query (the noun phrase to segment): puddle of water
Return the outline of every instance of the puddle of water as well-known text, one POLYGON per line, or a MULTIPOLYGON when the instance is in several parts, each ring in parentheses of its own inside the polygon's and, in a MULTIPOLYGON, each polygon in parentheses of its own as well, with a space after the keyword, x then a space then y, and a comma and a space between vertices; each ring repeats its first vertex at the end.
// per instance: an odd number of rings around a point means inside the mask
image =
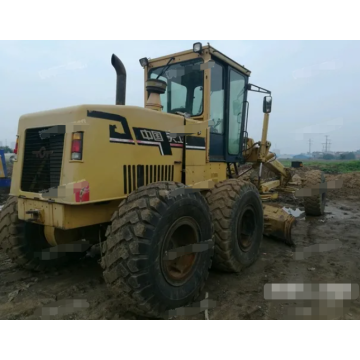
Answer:
MULTIPOLYGON (((353 217, 354 215, 351 210, 344 210, 339 208, 341 207, 328 204, 326 204, 325 213, 325 215, 317 218, 321 220, 318 221, 325 222, 327 218, 328 219, 349 219, 353 217)), ((306 219, 305 215, 305 211, 301 210, 298 208, 291 208, 283 207, 282 209, 288 213, 296 218, 303 220, 306 219)))
POLYGON ((298 208, 295 208, 297 209, 283 207, 282 209, 288 213, 289 214, 297 218, 301 218, 305 216, 305 211, 303 211, 298 208))
POLYGON ((338 207, 332 206, 334 205, 328 205, 327 203, 325 210, 325 218, 328 219, 334 218, 341 219, 346 219, 351 217, 354 215, 352 211, 347 210, 343 210, 338 207))

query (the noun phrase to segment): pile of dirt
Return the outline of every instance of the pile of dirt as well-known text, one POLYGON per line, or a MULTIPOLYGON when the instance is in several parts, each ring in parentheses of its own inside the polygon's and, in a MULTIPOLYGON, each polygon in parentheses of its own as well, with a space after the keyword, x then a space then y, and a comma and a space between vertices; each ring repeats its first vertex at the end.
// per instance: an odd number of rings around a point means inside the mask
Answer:
MULTIPOLYGON (((353 173, 337 174, 325 174, 326 181, 342 180, 342 187, 337 189, 329 188, 327 195, 328 198, 331 199, 347 198, 352 199, 360 198, 360 172, 351 172, 353 173)), ((310 166, 312 167, 307 167, 292 169, 295 173, 293 177, 293 182, 298 183, 298 185, 301 185, 301 178, 305 178, 306 171, 315 170, 319 170, 316 166, 310 166)), ((264 180, 272 178, 276 175, 272 173, 272 172, 265 168, 263 168, 262 179, 264 180)), ((251 176, 256 176, 254 171, 250 170, 245 174, 240 177, 245 181, 249 181, 251 176)), ((280 196, 281 198, 285 197, 287 201, 294 202, 295 200, 293 196, 284 194, 280 196)), ((245 166, 242 170, 242 171, 246 170, 245 166)), ((302 202, 302 199, 298 199, 298 201, 302 202)))
MULTIPOLYGON (((352 173, 332 174, 325 174, 325 178, 327 182, 332 181, 338 180, 342 180, 342 187, 337 189, 329 188, 327 195, 328 199, 347 198, 354 199, 360 197, 360 172, 350 172, 352 173)), ((304 167, 296 170, 296 174, 304 178, 307 171, 314 170, 318 170, 318 168, 314 166, 309 167, 304 167)))
POLYGON ((328 198, 333 199, 341 197, 342 198, 356 198, 360 197, 360 172, 356 172, 352 173, 340 174, 333 175, 331 174, 325 175, 326 181, 342 180, 342 187, 338 189, 330 189, 327 194, 328 198))
MULTIPOLYGON (((325 174, 325 178, 327 182, 331 181, 342 180, 342 187, 337 189, 329 188, 327 192, 327 197, 330 199, 335 199, 344 198, 355 199, 360 197, 360 172, 351 172, 353 173, 335 174, 325 174)), ((296 169, 296 175, 294 175, 293 179, 298 178, 304 178, 306 172, 312 170, 316 170, 316 167, 303 167, 305 168, 296 169)))

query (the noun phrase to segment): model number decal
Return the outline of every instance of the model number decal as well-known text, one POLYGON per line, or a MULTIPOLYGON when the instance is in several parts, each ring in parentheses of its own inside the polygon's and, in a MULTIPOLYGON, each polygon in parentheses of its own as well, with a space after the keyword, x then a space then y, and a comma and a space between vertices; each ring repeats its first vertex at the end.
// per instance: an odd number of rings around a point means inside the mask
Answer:
POLYGON ((139 145, 150 146, 157 146, 159 149, 161 155, 172 155, 172 153, 169 140, 166 132, 152 129, 141 128, 133 127, 133 130, 135 134, 136 140, 139 145))
MULTIPOLYGON (((87 116, 90 117, 99 118, 119 122, 122 126, 123 132, 121 133, 117 131, 117 125, 109 125, 109 140, 113 143, 125 143, 131 145, 135 145, 135 143, 142 146, 157 146, 161 155, 172 155, 172 151, 171 148, 183 148, 184 144, 183 137, 179 136, 174 138, 170 136, 167 132, 155 129, 132 127, 135 135, 135 141, 133 138, 127 121, 125 117, 119 115, 97 111, 87 111, 87 116)), ((205 140, 206 139, 194 136, 186 136, 187 141, 186 148, 190 150, 205 150, 205 140)))

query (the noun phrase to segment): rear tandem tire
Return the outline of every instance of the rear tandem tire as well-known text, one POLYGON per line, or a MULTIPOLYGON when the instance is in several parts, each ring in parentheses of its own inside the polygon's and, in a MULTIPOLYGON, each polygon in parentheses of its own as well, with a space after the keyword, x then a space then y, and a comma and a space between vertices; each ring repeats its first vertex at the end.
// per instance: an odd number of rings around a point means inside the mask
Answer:
POLYGON ((53 268, 57 268, 65 264, 70 260, 76 260, 83 255, 79 253, 64 253, 52 259, 47 260, 41 257, 42 251, 51 247, 46 240, 42 225, 28 223, 18 219, 18 205, 17 197, 9 196, 5 205, 0 213, 0 248, 4 249, 9 258, 17 265, 27 270, 40 271, 53 268))
POLYGON ((129 195, 127 199, 122 202, 112 218, 112 225, 108 227, 106 242, 102 245, 103 257, 102 265, 104 270, 103 274, 106 283, 120 295, 125 310, 147 317, 163 317, 166 311, 187 305, 197 298, 205 284, 212 264, 213 248, 202 252, 183 256, 174 261, 164 260, 163 256, 166 251, 179 247, 212 239, 213 231, 210 211, 206 201, 200 193, 183 192, 170 197, 169 193, 175 189, 184 188, 183 184, 172 182, 157 182, 140 188, 129 195))
POLYGON ((254 263, 257 259, 259 255, 261 242, 263 237, 264 223, 262 202, 260 196, 256 187, 251 183, 236 179, 229 179, 219 183, 207 194, 206 198, 211 210, 214 223, 215 249, 213 264, 218 270, 229 272, 238 272, 254 263))
MULTIPOLYGON (((323 215, 325 211, 326 197, 326 191, 321 191, 319 195, 307 196, 304 197, 304 202, 305 214, 309 216, 319 216, 323 215)), ((325 177, 323 172, 319 170, 314 170, 306 172, 306 178, 303 187, 306 188, 314 188, 318 189, 318 185, 325 183, 325 177)))

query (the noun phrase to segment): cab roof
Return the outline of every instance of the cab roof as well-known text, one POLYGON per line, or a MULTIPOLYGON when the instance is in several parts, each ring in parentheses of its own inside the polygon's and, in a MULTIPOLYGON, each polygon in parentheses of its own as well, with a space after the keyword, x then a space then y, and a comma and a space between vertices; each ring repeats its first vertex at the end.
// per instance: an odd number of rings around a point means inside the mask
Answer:
MULTIPOLYGON (((244 74, 248 76, 250 76, 251 72, 249 69, 245 68, 245 66, 238 63, 222 53, 213 47, 209 45, 203 46, 202 50, 209 50, 210 54, 214 57, 219 59, 235 68, 244 74)), ((193 52, 192 48, 191 50, 187 50, 182 52, 175 53, 160 57, 151 59, 149 60, 149 64, 153 63, 158 61, 165 60, 171 57, 176 57, 190 54, 194 53, 193 52)))

